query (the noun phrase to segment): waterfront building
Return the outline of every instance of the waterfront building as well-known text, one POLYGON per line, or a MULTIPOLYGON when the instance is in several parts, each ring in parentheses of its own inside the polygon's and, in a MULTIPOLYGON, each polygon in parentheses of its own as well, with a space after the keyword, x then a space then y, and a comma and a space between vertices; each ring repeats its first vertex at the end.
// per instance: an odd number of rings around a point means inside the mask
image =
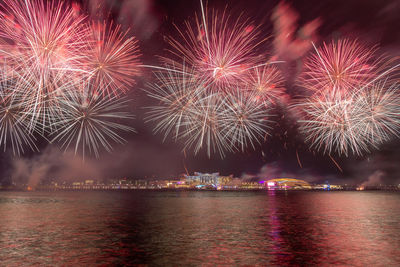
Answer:
POLYGON ((232 183, 233 179, 233 175, 229 175, 231 176, 219 176, 217 180, 217 184, 222 186, 225 185, 230 185, 232 183))
POLYGON ((272 179, 265 182, 267 188, 272 190, 275 189, 312 189, 311 185, 307 182, 303 180, 296 179, 290 178, 279 178, 275 179, 272 179))
POLYGON ((213 173, 205 173, 195 172, 193 176, 185 175, 185 179, 188 184, 193 185, 191 184, 202 185, 212 185, 216 186, 218 184, 219 180, 220 177, 219 172, 213 173))

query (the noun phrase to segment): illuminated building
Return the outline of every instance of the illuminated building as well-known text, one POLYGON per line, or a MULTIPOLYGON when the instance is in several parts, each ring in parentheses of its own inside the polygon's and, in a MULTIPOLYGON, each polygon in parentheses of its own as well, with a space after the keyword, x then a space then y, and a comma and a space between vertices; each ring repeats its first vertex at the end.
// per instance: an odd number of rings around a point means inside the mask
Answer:
POLYGON ((185 179, 189 184, 206 185, 214 185, 214 186, 218 184, 219 180, 220 177, 219 172, 213 173, 205 173, 195 172, 193 176, 185 175, 185 179))
POLYGON ((311 185, 307 182, 303 180, 296 179, 290 178, 279 178, 275 179, 272 179, 265 182, 266 185, 268 189, 285 189, 283 190, 290 189, 312 189, 311 185))
POLYGON ((220 185, 228 185, 232 183, 233 179, 233 175, 229 175, 231 176, 219 176, 218 179, 217 184, 220 185))

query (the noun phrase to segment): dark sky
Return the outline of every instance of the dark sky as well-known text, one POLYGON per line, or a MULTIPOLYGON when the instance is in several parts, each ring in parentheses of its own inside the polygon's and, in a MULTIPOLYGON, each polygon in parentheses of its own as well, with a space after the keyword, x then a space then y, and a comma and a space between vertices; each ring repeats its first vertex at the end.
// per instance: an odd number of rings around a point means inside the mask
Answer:
MULTIPOLYGON (((399 160, 400 142, 395 140, 376 151, 363 157, 343 157, 333 156, 343 170, 339 170, 328 156, 310 152, 299 136, 295 124, 286 114, 285 110, 277 110, 275 118, 276 126, 272 137, 255 150, 250 149, 244 153, 229 154, 222 160, 217 154, 209 158, 202 151, 195 157, 191 151, 187 151, 186 156, 182 153, 183 145, 169 140, 163 143, 161 135, 152 135, 153 124, 144 124, 143 119, 145 106, 151 103, 143 90, 152 79, 151 69, 144 69, 136 87, 128 94, 132 99, 132 110, 137 117, 134 123, 137 133, 125 136, 129 142, 125 145, 116 145, 113 154, 103 153, 100 159, 86 159, 83 164, 79 156, 73 157, 69 153, 64 154, 54 145, 42 145, 40 153, 26 155, 21 158, 13 158, 7 153, 2 154, 2 165, 4 176, 16 176, 38 172, 39 179, 58 176, 67 179, 79 179, 91 176, 100 176, 104 178, 115 178, 119 177, 140 178, 176 176, 185 172, 185 165, 188 171, 214 172, 218 170, 221 174, 241 176, 245 173, 264 175, 296 176, 309 180, 351 182, 366 180, 372 174, 378 171, 383 173, 382 178, 384 182, 397 182, 400 172, 399 160), (298 163, 296 152, 298 152, 302 167, 298 163)), ((286 1, 298 15, 299 28, 309 21, 319 18, 321 23, 317 33, 320 42, 339 37, 355 37, 368 44, 380 44, 379 52, 395 57, 400 55, 400 1, 354 0, 306 0, 302 1, 286 1)), ((200 13, 200 2, 196 0, 149 0, 102 1, 93 0, 81 2, 88 10, 99 2, 110 11, 110 16, 131 30, 138 38, 143 56, 142 60, 145 64, 154 65, 161 64, 156 56, 165 55, 168 44, 163 40, 166 35, 178 36, 173 24, 183 27, 184 20, 193 19, 195 13, 200 13)), ((233 16, 238 16, 242 11, 244 16, 261 25, 261 29, 268 35, 274 34, 274 26, 271 20, 271 14, 280 1, 254 0, 239 1, 219 0, 209 0, 208 7, 221 10, 225 9, 233 16)), ((293 83, 287 82, 287 91, 290 96, 296 93, 296 87, 293 83)), ((288 62, 288 66, 301 64, 302 57, 292 62, 288 62)), ((268 48, 273 50, 270 43, 268 48)))

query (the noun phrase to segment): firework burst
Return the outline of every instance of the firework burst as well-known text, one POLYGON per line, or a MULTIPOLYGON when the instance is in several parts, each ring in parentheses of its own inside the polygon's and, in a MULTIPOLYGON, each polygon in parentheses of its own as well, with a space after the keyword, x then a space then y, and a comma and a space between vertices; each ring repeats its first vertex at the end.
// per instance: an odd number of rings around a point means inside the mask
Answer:
POLYGON ((48 110, 48 100, 58 89, 61 83, 65 89, 72 89, 67 86, 75 76, 70 74, 75 70, 73 65, 79 57, 78 51, 84 44, 85 30, 81 25, 85 17, 76 14, 69 6, 62 2, 37 0, 27 1, 5 1, 2 5, 4 9, 0 14, 0 35, 5 43, 1 50, 1 54, 6 60, 8 65, 12 67, 15 79, 28 85, 25 90, 24 101, 30 105, 31 119, 29 126, 31 130, 35 127, 39 120, 45 120, 44 124, 51 124, 44 110, 48 110))
POLYGON ((344 99, 340 99, 333 94, 315 95, 304 102, 297 105, 303 111, 303 117, 299 120, 300 126, 300 131, 304 134, 306 142, 310 143, 311 148, 331 155, 334 151, 338 154, 347 156, 351 153, 361 155, 365 152, 369 152, 370 140, 364 131, 364 125, 363 121, 365 112, 364 107, 356 99, 355 95, 348 96, 344 99))
POLYGON ((253 149, 268 133, 269 111, 264 104, 259 102, 257 91, 240 88, 239 84, 228 94, 220 92, 210 92, 207 88, 208 83, 200 79, 185 68, 183 72, 172 70, 156 72, 157 83, 149 85, 148 95, 157 101, 157 105, 148 107, 147 121, 156 122, 154 133, 163 132, 165 140, 168 135, 172 135, 175 140, 183 140, 185 149, 193 148, 196 155, 203 147, 209 156, 214 153, 218 153, 222 157, 228 152, 243 151, 250 145, 253 149))
POLYGON ((0 14, 0 18, 2 22, 0 25, 0 35, 8 45, 4 47, 1 52, 3 57, 8 59, 9 64, 12 64, 14 68, 29 77, 32 72, 39 76, 34 78, 34 80, 40 81, 40 85, 44 87, 47 83, 52 82, 56 83, 67 72, 73 69, 74 64, 80 56, 79 51, 85 46, 87 33, 86 28, 82 26, 85 17, 77 14, 72 8, 63 2, 57 1, 32 0, 16 1, 7 0, 2 4, 3 10, 0 14), (55 81, 50 81, 50 79, 55 79, 55 81))
POLYGON ((399 124, 399 97, 397 91, 398 86, 393 83, 399 65, 391 66, 391 59, 383 63, 383 57, 375 57, 376 47, 366 48, 357 42, 344 39, 329 44, 325 44, 320 48, 315 48, 315 53, 309 57, 305 64, 305 70, 300 79, 301 83, 314 94, 299 105, 303 112, 303 116, 300 120, 300 129, 305 135, 312 148, 330 154, 334 152, 338 154, 347 156, 351 154, 361 155, 386 142, 394 136, 398 136, 399 124))
POLYGON ((205 95, 202 92, 205 87, 204 83, 184 68, 183 71, 176 71, 172 68, 167 71, 160 71, 155 73, 157 82, 153 84, 149 84, 148 96, 157 101, 157 105, 151 106, 148 107, 149 111, 147 114, 147 122, 158 122, 154 129, 154 133, 164 132, 164 142, 169 134, 172 134, 175 140, 177 140, 183 130, 183 125, 186 125, 191 112, 191 110, 198 100, 205 95))
POLYGON ((284 81, 283 77, 281 73, 275 66, 271 65, 267 65, 265 66, 257 67, 250 70, 248 76, 245 86, 246 86, 256 93, 256 98, 263 102, 267 107, 271 104, 275 104, 280 101, 285 92, 284 85, 284 81))
MULTIPOLYGON (((196 16, 195 23, 186 22, 186 30, 177 29, 182 41, 174 38, 169 38, 168 40, 173 49, 169 51, 180 59, 178 62, 184 61, 191 65, 202 78, 218 86, 211 88, 223 89, 243 80, 248 70, 258 65, 268 63, 264 56, 256 52, 260 47, 260 45, 267 39, 262 37, 261 32, 258 27, 248 20, 242 18, 241 16, 234 21, 225 11, 221 13, 214 11, 209 15, 203 7, 201 17, 196 16)), ((173 62, 176 66, 176 61, 169 58, 163 58, 168 63, 173 62)))
POLYGON ((379 65, 379 60, 375 60, 374 57, 377 47, 367 48, 363 46, 356 41, 352 41, 347 39, 341 39, 337 41, 329 43, 323 43, 323 47, 315 48, 315 53, 308 57, 304 65, 304 70, 300 81, 303 86, 312 91, 318 91, 320 92, 325 90, 342 92, 346 92, 351 89, 363 87, 373 80, 378 75, 379 65))
POLYGON ((157 83, 149 85, 148 95, 157 101, 157 105, 148 107, 149 111, 147 117, 147 121, 153 121, 157 122, 154 131, 155 133, 164 132, 164 140, 168 135, 172 134, 175 140, 184 140, 185 145, 185 149, 193 148, 196 154, 205 146, 209 156, 214 152, 219 152, 222 157, 225 150, 230 148, 225 135, 221 133, 222 126, 219 121, 223 118, 222 115, 225 105, 222 96, 216 93, 212 94, 208 93, 206 81, 199 79, 184 67, 182 72, 174 69, 170 69, 165 72, 161 71, 156 73, 157 83))
POLYGON ((222 157, 228 152, 244 151, 248 146, 252 147, 268 134, 269 106, 278 102, 284 91, 283 86, 283 79, 279 70, 268 61, 263 53, 259 53, 261 46, 266 40, 263 36, 258 26, 240 16, 234 20, 225 10, 221 14, 213 9, 209 14, 201 2, 201 17, 195 17, 194 23, 186 21, 184 31, 176 27, 179 33, 179 39, 168 38, 173 57, 168 58, 162 57, 166 67, 153 67, 162 71, 156 73, 157 82, 150 86, 147 94, 158 102, 158 106, 151 106, 147 116, 148 121, 157 122, 153 132, 164 132, 164 139, 169 135, 173 135, 175 141, 183 140, 185 149, 193 148, 195 155, 204 147, 209 157, 213 153, 217 153, 222 157))
POLYGON ((223 112, 223 117, 220 122, 223 126, 222 132, 229 137, 232 147, 239 150, 244 151, 249 145, 255 150, 255 143, 259 143, 263 138, 269 134, 267 130, 270 129, 269 123, 270 121, 270 117, 269 110, 263 105, 259 105, 258 96, 255 92, 249 93, 244 90, 238 88, 226 97, 225 102, 225 108, 223 112))
POLYGON ((363 134, 369 139, 371 144, 375 147, 390 140, 394 136, 399 137, 400 123, 400 106, 398 89, 398 85, 394 84, 387 88, 386 81, 385 81, 382 81, 375 83, 359 94, 356 99, 363 108, 364 113, 362 122, 363 134))
POLYGON ((11 143, 15 155, 23 151, 22 146, 26 145, 35 150, 34 135, 41 134, 46 140, 48 135, 53 136, 53 141, 59 140, 66 149, 75 141, 75 153, 81 146, 83 154, 88 151, 98 157, 100 148, 111 151, 111 142, 121 143, 125 140, 118 135, 118 131, 134 131, 131 127, 118 122, 120 120, 132 119, 130 114, 118 110, 126 107, 127 100, 117 98, 133 85, 138 66, 138 46, 134 37, 128 38, 126 33, 120 33, 121 27, 112 23, 90 23, 77 6, 63 1, 29 0, 16 1, 6 0, 1 4, 0 19, 0 57, 4 66, 1 70, 4 75, 0 77, 3 88, 1 92, 1 142, 6 148, 6 142, 11 143))
POLYGON ((8 78, 6 74, 2 72, 0 83, 0 145, 3 146, 3 151, 6 151, 7 147, 11 147, 14 155, 19 155, 24 153, 25 147, 29 147, 32 150, 37 150, 35 143, 35 138, 29 130, 25 109, 25 105, 21 96, 21 92, 19 92, 18 84, 8 78))
POLYGON ((55 124, 58 130, 54 132, 52 142, 57 141, 61 142, 62 147, 66 149, 74 142, 75 152, 76 154, 80 148, 84 157, 88 150, 89 154, 93 154, 99 158, 99 149, 103 148, 109 152, 112 151, 112 142, 123 144, 126 140, 118 134, 119 131, 134 132, 133 128, 118 121, 126 121, 134 118, 129 112, 120 111, 127 108, 128 100, 119 98, 116 96, 104 98, 97 94, 91 94, 92 90, 90 89, 88 84, 84 84, 83 89, 78 93, 74 93, 67 96, 61 102, 61 108, 63 112, 63 116, 55 124))
POLYGON ((83 51, 86 55, 81 63, 82 68, 86 70, 88 80, 94 85, 93 89, 105 95, 119 95, 128 91, 135 83, 135 79, 139 72, 139 53, 137 40, 133 37, 126 38, 127 33, 121 33, 121 26, 104 22, 103 24, 97 23, 92 23, 91 26, 92 37, 88 45, 88 49, 83 51))
POLYGON ((393 85, 387 88, 384 81, 381 81, 360 92, 348 93, 346 97, 340 97, 336 94, 319 95, 315 95, 303 103, 298 104, 303 113, 303 118, 299 119, 300 129, 306 137, 306 141, 310 143, 313 149, 320 150, 328 154, 335 152, 340 155, 348 156, 350 154, 361 155, 369 151, 373 148, 377 149, 382 144, 388 141, 393 137, 398 136, 398 132, 400 128, 400 105, 397 85, 393 85))
POLYGON ((209 157, 214 153, 218 153, 223 159, 226 151, 230 152, 234 152, 227 133, 223 131, 224 127, 222 121, 224 118, 223 114, 226 109, 226 103, 219 93, 212 94, 208 94, 203 97, 199 98, 197 102, 193 105, 184 124, 185 131, 182 133, 182 137, 185 141, 185 149, 193 148, 196 155, 204 146, 209 157))

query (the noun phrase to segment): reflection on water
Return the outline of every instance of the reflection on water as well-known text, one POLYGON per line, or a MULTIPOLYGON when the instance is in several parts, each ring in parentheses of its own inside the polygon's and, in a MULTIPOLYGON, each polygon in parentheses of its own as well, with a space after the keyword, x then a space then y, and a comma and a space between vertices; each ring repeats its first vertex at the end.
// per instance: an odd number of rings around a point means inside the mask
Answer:
POLYGON ((54 193, 32 192, 0 192, 0 265, 14 266, 27 265, 99 265, 103 264, 124 265, 147 264, 152 266, 197 265, 202 264, 207 266, 222 265, 307 265, 400 266, 400 194, 385 192, 156 192, 141 192, 60 192, 54 193))

